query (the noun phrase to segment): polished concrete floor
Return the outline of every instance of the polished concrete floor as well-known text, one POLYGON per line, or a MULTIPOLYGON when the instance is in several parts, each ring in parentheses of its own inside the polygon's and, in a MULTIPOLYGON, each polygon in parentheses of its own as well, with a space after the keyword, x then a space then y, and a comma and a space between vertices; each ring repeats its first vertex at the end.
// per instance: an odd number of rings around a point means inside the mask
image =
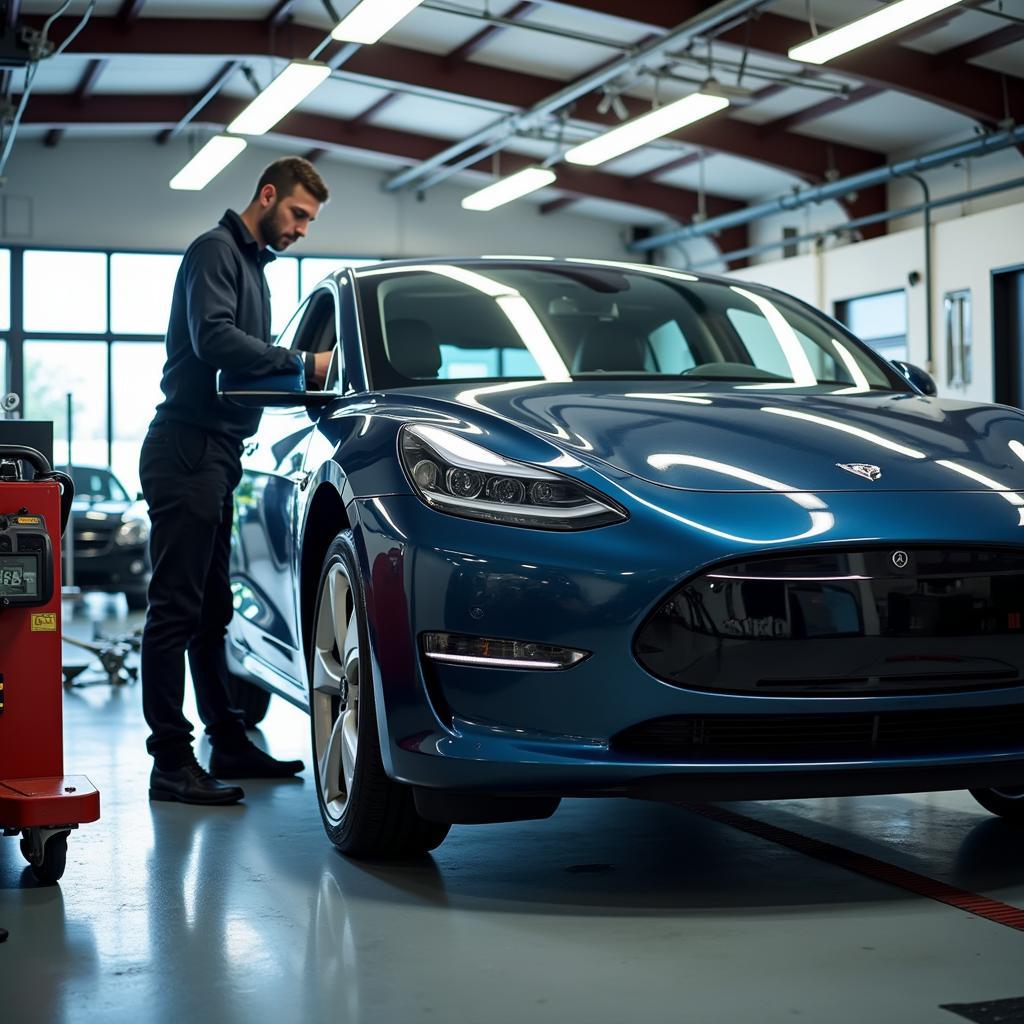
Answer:
MULTIPOLYGON (((567 801, 550 821, 456 828, 433 857, 393 866, 367 866, 339 857, 323 836, 309 774, 284 784, 248 783, 244 806, 210 809, 149 803, 139 688, 96 686, 66 695, 66 771, 89 775, 102 792, 103 819, 72 834, 66 875, 58 887, 36 888, 12 839, 0 839, 0 924, 11 936, 0 948, 0 1022, 41 1024, 69 1021, 196 1024, 246 1022, 390 1022, 615 1024, 827 1022, 841 1024, 1024 1020, 1024 933, 677 807, 624 801, 567 801), (1004 1012, 973 1005, 1005 1000, 1004 1012)), ((1017 907, 1024 907, 1024 832, 989 816, 964 793, 730 805, 741 814, 1017 907)), ((262 733, 275 755, 308 757, 306 719, 299 711, 275 701, 262 733)), ((119 606, 91 603, 87 612, 110 615, 119 606)), ((77 617, 73 628, 88 633, 87 620, 77 617)))

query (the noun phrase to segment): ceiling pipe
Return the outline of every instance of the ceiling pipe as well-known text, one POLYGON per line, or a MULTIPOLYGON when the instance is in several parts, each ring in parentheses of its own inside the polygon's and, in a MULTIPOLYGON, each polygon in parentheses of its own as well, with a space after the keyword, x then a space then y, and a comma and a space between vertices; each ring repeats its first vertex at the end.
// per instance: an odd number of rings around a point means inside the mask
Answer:
POLYGON ((932 249, 932 225, 931 214, 933 206, 930 188, 924 178, 918 174, 909 174, 905 176, 916 182, 922 190, 923 196, 924 268, 923 278, 926 307, 926 358, 924 368, 930 373, 934 373, 934 346, 933 337, 934 321, 933 298, 932 249))
POLYGON ((683 48, 693 40, 720 29, 738 19, 744 20, 751 11, 766 0, 721 0, 717 4, 673 29, 664 36, 638 48, 631 53, 596 70, 535 104, 527 110, 505 116, 420 163, 390 178, 384 185, 385 191, 394 191, 414 184, 432 172, 439 171, 430 180, 435 183, 448 175, 438 169, 448 162, 481 145, 510 141, 515 135, 639 65, 662 56, 672 49, 683 48))
POLYGON ((686 264, 686 270, 696 270, 758 255, 786 246, 819 241, 833 234, 838 235, 851 232, 862 226, 923 213, 928 209, 935 209, 1010 190, 1024 187, 1024 176, 1010 180, 935 199, 928 202, 866 216, 827 228, 809 232, 799 236, 782 238, 722 253, 706 259, 686 264))
POLYGON ((628 247, 631 252, 646 251, 749 223, 777 213, 798 209, 809 204, 841 198, 849 193, 886 183, 896 177, 907 176, 926 171, 960 160, 1002 150, 1024 142, 1024 125, 1008 130, 997 132, 913 158, 810 188, 799 189, 790 194, 737 211, 632 242, 628 247))

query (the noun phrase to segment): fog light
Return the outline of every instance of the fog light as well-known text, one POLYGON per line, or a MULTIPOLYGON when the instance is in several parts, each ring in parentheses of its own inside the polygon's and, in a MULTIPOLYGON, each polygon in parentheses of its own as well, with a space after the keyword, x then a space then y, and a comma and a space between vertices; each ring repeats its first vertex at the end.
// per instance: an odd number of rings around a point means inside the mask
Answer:
POLYGON ((571 667, 589 656, 588 652, 532 642, 471 636, 436 632, 422 634, 423 651, 427 658, 441 662, 497 668, 541 670, 559 670, 571 667))
POLYGON ((145 568, 145 563, 140 560, 134 560, 129 567, 131 573, 136 575, 142 573, 145 568))

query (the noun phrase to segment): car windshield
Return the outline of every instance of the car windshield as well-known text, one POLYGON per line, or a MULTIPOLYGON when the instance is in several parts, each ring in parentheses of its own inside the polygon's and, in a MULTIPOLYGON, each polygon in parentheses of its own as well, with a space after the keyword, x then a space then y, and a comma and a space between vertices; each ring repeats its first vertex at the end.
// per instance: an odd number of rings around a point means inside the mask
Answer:
POLYGON ((373 387, 388 388, 466 380, 491 381, 537 379, 560 381, 613 377, 705 381, 704 386, 744 386, 763 389, 810 389, 835 393, 911 390, 899 375, 834 322, 791 298, 741 283, 702 280, 682 272, 656 268, 639 271, 587 261, 542 264, 476 261, 460 265, 437 263, 366 269, 357 274, 373 387))
POLYGON ((109 470, 99 468, 75 466, 70 471, 75 489, 75 497, 95 502, 106 501, 124 502, 129 500, 123 487, 109 470))

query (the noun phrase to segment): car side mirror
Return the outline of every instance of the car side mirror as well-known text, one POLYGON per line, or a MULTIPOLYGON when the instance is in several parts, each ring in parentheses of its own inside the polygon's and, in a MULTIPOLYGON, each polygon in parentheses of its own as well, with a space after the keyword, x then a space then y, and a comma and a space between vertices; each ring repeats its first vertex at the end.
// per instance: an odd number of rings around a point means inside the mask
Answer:
POLYGON ((220 370, 217 375, 217 392, 219 396, 237 405, 252 408, 287 407, 316 407, 328 404, 335 396, 333 392, 306 390, 304 373, 299 369, 266 375, 254 376, 241 374, 236 371, 220 370))
POLYGON ((893 365, 911 384, 924 394, 930 396, 936 396, 938 388, 935 381, 927 371, 913 364, 898 360, 893 360, 893 365))

